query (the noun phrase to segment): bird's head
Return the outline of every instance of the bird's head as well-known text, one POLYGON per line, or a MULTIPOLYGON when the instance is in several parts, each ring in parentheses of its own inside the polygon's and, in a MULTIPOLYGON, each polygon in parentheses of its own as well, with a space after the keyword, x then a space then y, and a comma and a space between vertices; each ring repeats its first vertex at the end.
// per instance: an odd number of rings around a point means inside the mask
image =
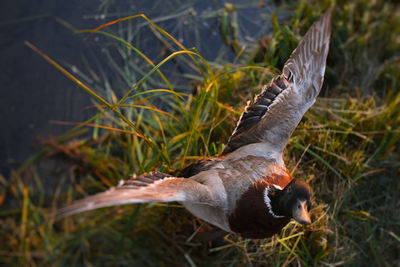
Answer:
POLYGON ((309 211, 311 207, 311 193, 309 185, 305 181, 301 179, 293 179, 283 190, 280 200, 280 204, 281 210, 285 213, 284 215, 292 218, 298 222, 302 224, 310 224, 311 220, 309 215, 309 211))

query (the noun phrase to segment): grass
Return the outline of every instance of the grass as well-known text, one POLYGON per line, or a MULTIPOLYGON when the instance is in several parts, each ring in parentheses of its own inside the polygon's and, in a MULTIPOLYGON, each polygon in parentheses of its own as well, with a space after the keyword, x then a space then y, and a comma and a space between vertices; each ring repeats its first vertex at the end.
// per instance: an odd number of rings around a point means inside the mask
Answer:
MULTIPOLYGON (((49 62, 77 83, 81 83, 94 96, 97 115, 86 122, 75 126, 63 136, 47 141, 42 151, 9 177, 0 177, 0 241, 0 263, 7 265, 145 265, 207 265, 211 262, 217 265, 303 265, 393 266, 400 264, 399 169, 400 109, 399 8, 390 2, 357 0, 352 2, 336 1, 333 21, 331 46, 323 91, 315 104, 307 113, 289 141, 285 154, 285 161, 293 176, 306 179, 313 189, 312 225, 303 227, 291 221, 279 235, 263 240, 247 240, 235 235, 225 236, 226 245, 214 249, 192 236, 197 232, 207 230, 210 226, 189 214, 182 206, 174 204, 135 205, 103 209, 56 221, 52 217, 56 209, 75 199, 103 190, 132 174, 158 170, 175 173, 191 162, 220 153, 246 103, 281 67, 308 28, 332 2, 328 1, 289 3, 287 8, 297 10, 294 15, 282 24, 272 15, 273 32, 258 43, 258 50, 233 49, 238 56, 246 54, 247 63, 209 66, 195 49, 188 49, 161 28, 155 30, 175 50, 157 65, 108 27, 89 32, 110 38, 125 55, 136 56, 147 62, 149 70, 134 81, 134 86, 123 92, 114 92, 110 84, 98 82, 96 86, 86 86, 84 81, 55 62, 49 62), (196 70, 193 94, 185 94, 177 91, 164 73, 166 65, 173 57, 182 58, 196 70), (81 140, 72 139, 87 129, 92 130, 92 138, 81 140)), ((235 22, 234 9, 230 5, 223 15, 235 22)), ((143 23, 143 16, 115 24, 143 23)), ((233 33, 227 39, 240 37, 233 33)))

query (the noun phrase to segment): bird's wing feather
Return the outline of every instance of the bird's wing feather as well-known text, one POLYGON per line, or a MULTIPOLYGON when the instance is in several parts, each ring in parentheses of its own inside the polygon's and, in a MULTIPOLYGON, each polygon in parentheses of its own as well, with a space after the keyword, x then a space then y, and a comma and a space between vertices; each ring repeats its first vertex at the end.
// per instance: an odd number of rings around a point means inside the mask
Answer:
POLYGON ((200 203, 210 205, 218 204, 212 191, 208 185, 199 182, 193 179, 175 177, 159 172, 153 172, 138 177, 134 177, 125 181, 121 181, 118 186, 111 188, 107 191, 93 195, 77 201, 61 209, 57 213, 57 217, 63 217, 82 212, 96 209, 104 207, 137 203, 170 202, 174 201, 185 202, 200 203))
POLYGON ((270 85, 265 87, 262 91, 255 99, 253 104, 249 104, 239 120, 238 124, 224 149, 223 154, 230 153, 238 148, 251 143, 268 143, 274 146, 278 151, 282 151, 291 135, 305 113, 314 102, 319 93, 323 83, 330 38, 330 25, 331 9, 321 16, 320 20, 314 23, 308 31, 303 39, 288 59, 284 66, 282 74, 271 81, 270 85))

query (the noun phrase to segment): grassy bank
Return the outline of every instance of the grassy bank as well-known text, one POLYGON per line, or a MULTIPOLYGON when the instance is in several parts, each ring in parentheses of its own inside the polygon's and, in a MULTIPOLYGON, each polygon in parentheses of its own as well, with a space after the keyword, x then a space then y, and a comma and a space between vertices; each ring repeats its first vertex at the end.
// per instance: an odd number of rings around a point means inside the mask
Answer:
MULTIPOLYGON (((196 233, 207 230, 210 226, 191 215, 179 204, 133 205, 99 210, 56 221, 52 217, 56 209, 75 199, 103 190, 130 176, 154 170, 174 173, 195 160, 220 154, 244 106, 279 70, 308 28, 332 3, 328 1, 315 1, 286 4, 297 11, 287 20, 279 23, 275 15, 267 22, 273 24, 273 31, 249 50, 243 49, 235 33, 235 19, 229 19, 227 44, 244 63, 219 65, 207 63, 195 49, 188 49, 156 25, 152 27, 170 46, 168 57, 154 63, 109 27, 86 31, 106 38, 146 63, 149 70, 135 80, 134 86, 118 93, 110 86, 90 86, 55 62, 50 62, 77 83, 93 96, 97 115, 86 122, 78 125, 59 138, 47 141, 42 151, 9 177, 1 177, 0 206, 0 263, 7 265, 132 265, 136 266, 181 265, 279 265, 317 265, 392 266, 400 264, 400 156, 399 152, 400 126, 400 12, 398 6, 392 2, 358 0, 351 3, 336 0, 332 23, 332 37, 324 87, 316 103, 306 114, 290 140, 285 152, 285 162, 293 176, 307 180, 313 189, 312 224, 305 227, 292 222, 279 235, 269 239, 253 241, 230 235, 225 236, 226 246, 210 249, 209 244, 196 240, 196 233), (181 57, 195 71, 192 94, 179 93, 164 74, 166 63, 181 57), (92 138, 83 140, 71 139, 86 131, 92 131, 92 138)), ((220 15, 235 18, 234 5, 227 5, 220 15)), ((143 17, 134 17, 120 23, 145 21, 143 17)))

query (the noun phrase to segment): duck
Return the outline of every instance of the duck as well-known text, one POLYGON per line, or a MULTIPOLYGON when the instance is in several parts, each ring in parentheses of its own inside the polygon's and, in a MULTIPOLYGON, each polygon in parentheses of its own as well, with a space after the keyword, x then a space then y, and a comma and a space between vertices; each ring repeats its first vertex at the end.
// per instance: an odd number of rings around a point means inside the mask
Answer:
POLYGON ((247 106, 238 121, 237 125, 219 157, 201 160, 188 166, 177 175, 173 175, 160 172, 152 172, 122 180, 118 185, 107 190, 82 199, 58 210, 57 217, 63 217, 104 207, 137 203, 179 202, 195 216, 229 233, 238 234, 245 238, 256 239, 267 238, 279 233, 292 219, 301 224, 307 225, 311 223, 309 212, 311 207, 311 190, 306 181, 292 177, 283 160, 283 151, 290 137, 305 113, 315 102, 323 83, 330 40, 331 25, 330 21, 332 9, 328 9, 309 29, 304 37, 285 63, 281 74, 273 78, 247 106))

